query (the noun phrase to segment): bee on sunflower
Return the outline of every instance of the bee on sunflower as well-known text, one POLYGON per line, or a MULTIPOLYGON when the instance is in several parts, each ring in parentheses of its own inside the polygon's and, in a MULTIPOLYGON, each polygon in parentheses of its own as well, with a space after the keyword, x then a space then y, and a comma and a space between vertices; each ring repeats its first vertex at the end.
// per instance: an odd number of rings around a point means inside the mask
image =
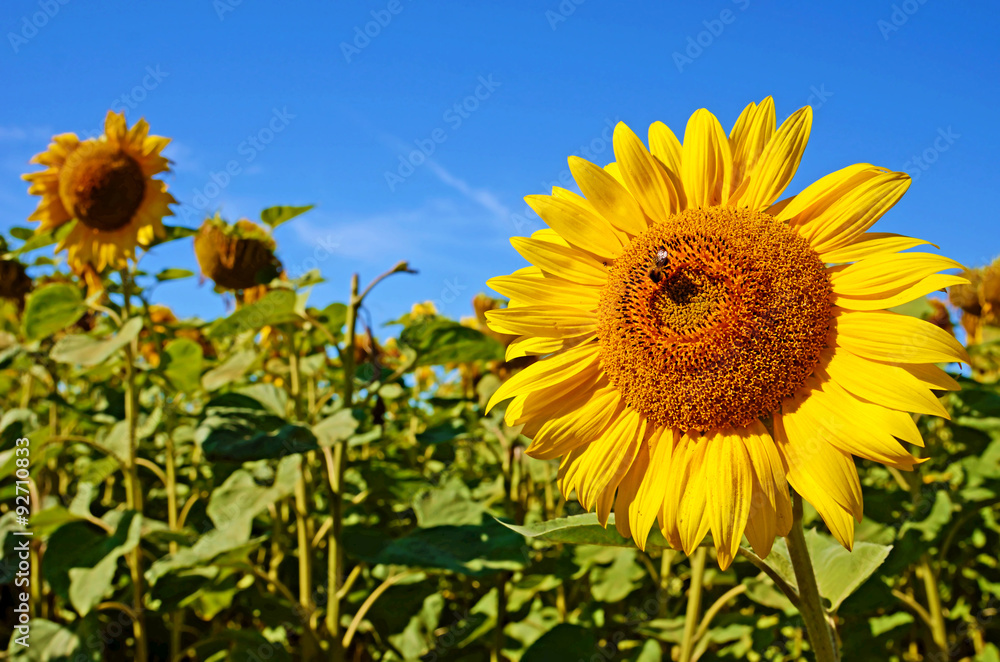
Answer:
MULTIPOLYGON (((176 204, 165 183, 154 176, 169 171, 169 162, 161 153, 171 139, 149 134, 148 123, 142 119, 128 129, 124 113, 109 112, 106 117, 104 132, 101 136, 82 140, 74 133, 55 135, 48 149, 32 158, 31 162, 45 166, 45 170, 22 175, 30 184, 29 193, 41 197, 37 208, 28 219, 40 222, 38 233, 50 232, 71 223, 72 227, 57 245, 57 251, 67 250, 69 266, 78 273, 102 272, 105 268, 124 269, 130 259, 135 260, 135 247, 148 247, 156 238, 165 236, 162 218, 173 214, 168 205, 176 204)), ((88 278, 87 283, 93 285, 93 278, 88 278)))
POLYGON ((760 557, 768 555, 777 536, 788 536, 794 518, 789 486, 815 507, 837 540, 850 550, 864 507, 854 456, 907 470, 919 463, 901 442, 924 445, 910 412, 948 417, 933 391, 958 389, 956 381, 935 364, 969 360, 957 340, 936 325, 886 309, 966 280, 940 271, 962 267, 944 256, 905 251, 928 241, 868 230, 899 200, 910 184, 908 175, 861 163, 829 174, 792 197, 778 201, 797 170, 811 129, 812 110, 805 106, 777 127, 773 100, 748 105, 727 137, 717 118, 703 108, 690 117, 682 142, 660 121, 649 129, 649 148, 622 122, 613 131, 614 162, 603 167, 573 156, 568 163, 583 196, 560 188, 525 199, 550 227, 511 242, 532 265, 488 283, 511 301, 506 309, 485 313, 494 332, 519 336, 507 348, 507 358, 536 355, 540 360, 507 380, 492 397, 489 408, 509 399, 504 418, 533 440, 526 453, 541 459, 561 458, 558 485, 606 524, 614 511, 617 530, 644 548, 655 521, 670 544, 690 554, 711 530, 721 568, 729 567, 744 535, 760 557))

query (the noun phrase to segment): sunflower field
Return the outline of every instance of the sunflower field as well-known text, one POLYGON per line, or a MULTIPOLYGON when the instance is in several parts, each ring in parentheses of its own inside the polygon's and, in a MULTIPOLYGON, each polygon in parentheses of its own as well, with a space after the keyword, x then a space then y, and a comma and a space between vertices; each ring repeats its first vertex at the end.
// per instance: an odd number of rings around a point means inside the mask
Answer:
POLYGON ((696 111, 680 141, 662 122, 651 127, 648 143, 620 123, 608 165, 570 157, 580 194, 563 189, 527 199, 550 228, 512 242, 532 266, 488 282, 470 303, 475 315, 455 321, 419 301, 385 327, 371 328, 364 313, 368 295, 412 276, 420 265, 401 262, 342 284, 340 300, 319 300, 312 292, 322 273, 288 274, 272 230, 309 214, 312 206, 271 206, 252 219, 213 214, 197 227, 173 218, 163 139, 140 119, 109 112, 101 136, 56 135, 24 177, 39 207, 0 240, 0 654, 8 660, 61 661, 628 661, 1000 662, 1000 261, 970 268, 934 254, 909 251, 926 241, 868 230, 904 194, 910 177, 875 166, 851 165, 798 192, 786 192, 807 141, 813 113, 807 106, 778 125, 770 98, 749 106, 730 133, 708 111, 696 111), (214 288, 228 312, 217 319, 180 319, 156 298, 159 283, 181 280, 214 288), (142 258, 170 241, 190 246, 188 261, 153 273, 142 258))

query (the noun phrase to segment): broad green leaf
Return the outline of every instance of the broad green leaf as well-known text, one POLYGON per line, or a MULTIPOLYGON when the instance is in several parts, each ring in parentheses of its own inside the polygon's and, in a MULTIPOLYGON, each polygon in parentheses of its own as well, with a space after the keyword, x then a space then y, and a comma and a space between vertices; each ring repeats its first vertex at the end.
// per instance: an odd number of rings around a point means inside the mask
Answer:
POLYGON ((566 623, 560 623, 536 640, 524 653, 521 662, 551 662, 555 660, 588 660, 593 656, 600 653, 594 635, 591 630, 578 625, 566 623))
POLYGON ((169 268, 161 271, 155 275, 156 280, 161 282, 166 281, 182 279, 191 277, 195 275, 192 271, 180 268, 169 268))
POLYGON ((207 458, 214 461, 244 462, 258 460, 280 458, 290 454, 296 454, 319 449, 315 435, 307 428, 294 425, 284 425, 272 434, 255 432, 252 428, 235 428, 229 427, 212 430, 200 443, 207 458))
POLYGON ((205 658, 205 662, 228 662, 232 660, 243 660, 252 661, 265 659, 269 662, 291 662, 292 658, 282 643, 270 641, 260 633, 252 630, 227 628, 220 629, 216 635, 200 643, 198 648, 205 647, 209 649, 220 648, 217 652, 205 658))
POLYGON ((470 492, 461 480, 456 478, 444 486, 422 492, 415 497, 413 505, 419 527, 428 528, 443 525, 478 525, 482 520, 485 510, 484 506, 472 500, 470 492))
POLYGON ((637 555, 638 549, 620 549, 616 551, 614 561, 608 566, 597 566, 591 569, 589 576, 592 597, 600 602, 613 603, 619 602, 639 587, 639 580, 643 578, 646 573, 644 569, 638 565, 637 555))
POLYGON ((34 234, 34 232, 31 228, 19 226, 15 226, 8 229, 9 234, 13 237, 20 240, 25 241, 29 240, 34 234))
POLYGON ((85 334, 76 334, 63 337, 55 345, 50 353, 50 357, 57 362, 80 365, 90 367, 102 363, 137 337, 143 326, 143 320, 137 316, 127 320, 118 332, 107 338, 97 339, 85 334))
POLYGON ((28 627, 29 637, 19 640, 22 635, 17 629, 13 631, 8 649, 10 655, 9 659, 20 662, 98 662, 103 659, 103 645, 100 641, 96 619, 92 616, 75 622, 73 627, 64 626, 42 618, 32 618, 28 627))
MULTIPOLYGON (((610 516, 607 527, 603 527, 599 524, 596 513, 588 513, 522 526, 500 523, 528 538, 551 544, 560 543, 636 548, 634 542, 630 539, 622 537, 614 527, 614 514, 610 516)), ((670 548, 661 533, 654 527, 647 541, 647 551, 670 548)))
POLYGON ((360 423, 354 416, 350 409, 341 409, 312 427, 312 430, 316 437, 320 446, 328 448, 351 437, 360 423))
POLYGON ((70 581, 69 594, 70 602, 79 613, 85 615, 109 593, 113 582, 118 560, 121 556, 133 550, 139 542, 142 524, 142 516, 134 511, 128 511, 120 520, 114 533, 102 544, 103 558, 92 567, 74 567, 69 569, 68 573, 70 581))
POLYGON ((332 335, 338 340, 342 339, 343 335, 343 329, 346 322, 347 312, 347 306, 342 303, 336 302, 331 304, 313 316, 316 320, 329 330, 332 335))
POLYGON ((926 518, 920 522, 906 521, 899 530, 899 538, 903 537, 907 531, 914 530, 919 532, 921 539, 925 542, 934 541, 941 529, 952 520, 953 504, 946 490, 940 490, 935 493, 934 501, 926 518))
POLYGON ((267 326, 280 324, 296 320, 295 310, 297 299, 296 293, 287 289, 276 289, 270 291, 260 300, 241 308, 228 317, 211 325, 207 334, 209 338, 223 338, 233 336, 244 332, 257 331, 267 326))
POLYGON ((201 373, 203 362, 203 350, 200 344, 188 338, 177 338, 166 343, 161 357, 160 368, 173 387, 180 393, 191 394, 199 390, 201 385, 201 373))
POLYGON ((452 419, 435 426, 431 427, 424 431, 415 435, 418 442, 424 444, 439 444, 454 440, 466 433, 466 427, 464 421, 457 419, 452 419))
MULTIPOLYGON (((815 572, 817 583, 821 596, 830 602, 829 610, 836 611, 842 603, 847 598, 873 574, 889 555, 893 546, 862 542, 856 542, 853 551, 848 551, 832 537, 810 529, 804 535, 815 572)), ((772 568, 793 588, 797 586, 785 539, 779 537, 765 562, 772 568)))
POLYGON ((400 342, 416 351, 418 356, 417 366, 467 362, 479 360, 497 360, 503 358, 504 350, 500 343, 477 330, 462 325, 454 321, 441 318, 434 318, 407 326, 400 335, 400 342))
POLYGON ((377 532, 354 529, 345 538, 348 553, 357 558, 373 563, 445 570, 473 576, 488 574, 504 569, 513 570, 521 568, 529 556, 520 536, 488 517, 484 517, 482 524, 457 526, 449 525, 418 529, 400 538, 389 541, 377 532))
POLYGON ((436 642, 435 632, 438 626, 445 601, 444 597, 439 593, 433 593, 425 598, 419 611, 411 618, 406 627, 401 633, 390 636, 389 640, 397 650, 404 654, 404 659, 411 660, 419 659, 432 650, 436 642))
POLYGON ((208 392, 214 391, 242 378, 257 358, 256 352, 250 348, 235 353, 220 365, 206 372, 202 377, 202 387, 208 392))
POLYGON ((270 227, 274 228, 314 208, 316 205, 307 205, 305 206, 276 206, 265 209, 261 213, 261 221, 270 227))
POLYGON ((25 335, 30 341, 45 338, 77 322, 88 309, 78 288, 69 284, 57 283, 38 288, 28 296, 23 317, 23 327, 25 335))
POLYGON ((187 523, 202 532, 193 546, 184 548, 175 554, 165 556, 154 562, 147 573, 150 582, 154 583, 170 572, 184 568, 201 567, 222 555, 229 553, 244 557, 261 542, 264 538, 250 539, 253 519, 270 505, 291 494, 301 470, 301 455, 291 455, 280 460, 269 484, 263 484, 259 477, 245 469, 239 469, 232 473, 223 484, 214 490, 206 510, 207 520, 187 523))

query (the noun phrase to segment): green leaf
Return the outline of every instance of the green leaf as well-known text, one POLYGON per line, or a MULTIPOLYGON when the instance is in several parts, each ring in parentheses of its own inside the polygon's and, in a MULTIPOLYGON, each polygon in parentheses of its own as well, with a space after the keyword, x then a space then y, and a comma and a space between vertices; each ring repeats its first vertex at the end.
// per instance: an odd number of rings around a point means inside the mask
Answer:
POLYGON ((24 244, 12 253, 18 255, 29 252, 48 246, 55 244, 63 239, 70 234, 75 227, 77 222, 75 219, 46 232, 36 232, 26 239, 24 244))
POLYGON ((126 322, 117 333, 107 338, 101 339, 96 339, 84 334, 69 335, 60 339, 55 345, 50 353, 50 357, 55 361, 62 363, 74 364, 90 367, 102 363, 137 337, 143 326, 143 320, 138 317, 133 317, 126 322))
POLYGON ((79 613, 85 615, 110 592, 117 565, 117 560, 123 555, 133 550, 139 543, 142 524, 142 516, 134 511, 127 511, 121 518, 114 533, 100 546, 105 553, 102 559, 91 568, 72 567, 68 572, 70 581, 69 594, 70 602, 79 613))
POLYGON ((871 631, 873 637, 877 637, 898 627, 910 624, 914 622, 914 617, 906 611, 900 611, 896 613, 878 617, 869 618, 869 624, 871 631))
POLYGON ((480 360, 497 360, 503 358, 504 350, 500 343, 478 331, 453 321, 441 318, 432 318, 406 327, 400 335, 400 342, 416 351, 418 356, 416 366, 469 362, 480 360))
POLYGON ((287 423, 283 418, 272 413, 262 402, 244 394, 229 393, 212 399, 205 407, 206 417, 196 431, 195 438, 209 459, 237 462, 275 458, 318 449, 317 437, 307 428, 287 423))
POLYGON ((25 241, 29 240, 34 235, 34 231, 30 228, 18 226, 14 226, 9 229, 9 234, 13 237, 20 240, 25 241))
POLYGON ((899 538, 903 537, 907 531, 914 530, 919 532, 921 539, 925 542, 933 541, 943 527, 952 520, 953 503, 946 490, 940 490, 935 493, 934 502, 926 519, 920 522, 906 521, 899 531, 899 538))
POLYGON ((165 281, 182 279, 191 277, 195 275, 192 271, 186 269, 176 268, 169 268, 161 271, 155 276, 156 280, 161 282, 165 281))
POLYGON ((315 204, 305 206, 276 206, 265 209, 261 213, 261 221, 270 227, 274 228, 314 208, 315 204))
POLYGON ((331 304, 315 315, 316 320, 325 326, 335 338, 340 339, 343 337, 343 328, 346 322, 347 312, 347 305, 337 302, 331 304))
POLYGON ((246 469, 238 469, 229 476, 223 484, 214 490, 206 510, 209 520, 198 527, 202 532, 193 546, 184 548, 175 554, 169 555, 154 562, 147 573, 151 583, 156 583, 160 578, 173 571, 186 568, 201 567, 224 554, 231 554, 243 558, 261 542, 264 538, 250 539, 253 519, 270 505, 290 495, 294 488, 301 470, 301 456, 294 455, 280 459, 270 484, 262 484, 260 477, 246 469))
MULTIPOLYGON (((829 601, 831 611, 836 611, 845 599, 861 586, 883 563, 892 549, 892 545, 883 545, 866 542, 856 542, 853 551, 848 551, 833 538, 810 528, 805 534, 806 543, 815 572, 817 583, 821 596, 829 601)), ((774 570, 793 588, 797 586, 785 539, 781 538, 776 541, 771 553, 764 562, 774 570)))
POLYGON ((521 662, 550 662, 554 660, 589 660, 593 656, 599 653, 594 635, 591 630, 578 625, 566 623, 560 623, 536 640, 525 652, 521 658, 521 662))
POLYGON ((29 629, 30 636, 18 643, 21 634, 16 629, 12 633, 10 643, 7 649, 10 653, 10 660, 21 662, 97 662, 103 659, 103 646, 100 641, 95 619, 91 616, 74 622, 75 628, 66 627, 42 618, 31 618, 29 629), (99 642, 95 647, 88 642, 99 642))
POLYGON ((488 574, 504 569, 513 570, 522 568, 528 557, 520 536, 488 517, 484 517, 482 524, 458 526, 449 525, 418 529, 401 538, 387 541, 383 533, 355 528, 345 538, 348 552, 354 557, 376 564, 396 565, 445 570, 473 576, 488 574))
POLYGON ((177 226, 164 224, 164 236, 155 238, 151 244, 150 248, 181 239, 193 236, 197 234, 198 230, 181 226, 177 226))
POLYGON ((413 505, 418 524, 421 528, 429 528, 444 525, 477 525, 481 523, 485 510, 484 506, 472 500, 469 490, 460 479, 455 478, 443 487, 423 491, 415 497, 413 505))
POLYGON ((88 309, 78 288, 68 284, 57 283, 40 288, 28 296, 23 317, 23 328, 27 339, 34 340, 45 338, 77 322, 88 309))
POLYGON ((212 324, 207 333, 209 338, 224 338, 250 331, 257 331, 266 326, 276 325, 292 321, 296 319, 295 309, 297 297, 295 292, 285 289, 276 289, 270 291, 260 300, 241 308, 228 317, 212 324))
POLYGON ((229 357, 225 362, 203 374, 201 383, 204 389, 209 392, 217 390, 237 380, 241 379, 257 358, 256 352, 251 349, 247 349, 238 352, 229 357))
POLYGON ((338 442, 346 440, 351 437, 360 423, 354 416, 350 409, 342 409, 313 426, 312 430, 316 437, 320 446, 328 449, 338 442))
POLYGON ((416 440, 420 443, 425 444, 441 444, 455 439, 466 433, 466 427, 464 421, 457 419, 451 419, 415 435, 416 440))
POLYGON ((187 338, 178 338, 168 342, 164 347, 160 367, 164 375, 178 392, 190 394, 199 390, 201 386, 201 373, 203 362, 203 350, 200 344, 187 338))
MULTIPOLYGON (((596 545, 601 546, 635 548, 634 541, 623 537, 615 530, 613 513, 609 518, 607 527, 601 527, 595 512, 567 517, 555 519, 529 525, 519 526, 501 522, 502 524, 528 538, 552 544, 559 543, 596 545)), ((658 529, 653 528, 647 541, 647 551, 670 548, 658 529)))
POLYGON ((615 551, 614 561, 608 566, 597 566, 591 569, 589 577, 591 586, 591 594, 595 600, 608 603, 615 603, 625 599, 631 592, 639 587, 639 582, 645 575, 645 570, 638 565, 636 549, 620 549, 615 551))

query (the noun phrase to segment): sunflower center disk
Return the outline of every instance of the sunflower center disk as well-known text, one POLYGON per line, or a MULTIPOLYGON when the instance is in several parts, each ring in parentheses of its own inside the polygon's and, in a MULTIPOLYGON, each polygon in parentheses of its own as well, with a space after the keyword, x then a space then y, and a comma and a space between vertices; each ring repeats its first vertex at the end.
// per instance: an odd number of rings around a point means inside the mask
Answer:
POLYGON ((610 269, 609 280, 600 300, 598 329, 603 367, 628 404, 660 425, 703 431, 728 426, 743 426, 771 412, 800 387, 815 368, 828 339, 833 294, 825 266, 804 238, 767 214, 725 207, 689 210, 668 218, 634 239, 610 269))
POLYGON ((114 231, 127 225, 142 202, 145 192, 145 179, 141 169, 134 159, 109 145, 98 144, 83 147, 68 160, 60 176, 59 191, 62 202, 72 216, 91 229, 102 231, 114 231))

